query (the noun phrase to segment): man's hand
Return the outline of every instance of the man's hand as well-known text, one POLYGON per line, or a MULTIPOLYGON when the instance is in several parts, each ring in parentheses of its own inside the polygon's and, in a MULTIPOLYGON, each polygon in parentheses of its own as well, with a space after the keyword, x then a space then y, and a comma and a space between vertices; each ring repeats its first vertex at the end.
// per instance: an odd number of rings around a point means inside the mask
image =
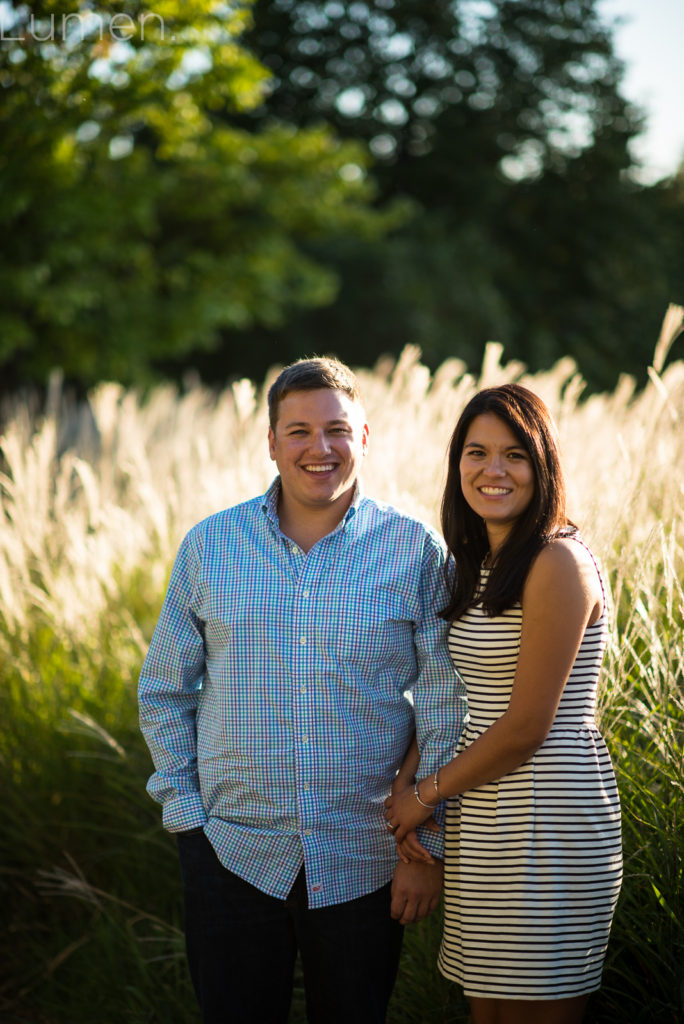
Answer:
POLYGON ((438 904, 442 887, 443 861, 435 859, 432 864, 416 862, 406 863, 400 860, 396 866, 391 887, 391 916, 402 925, 417 923, 435 910, 438 904))

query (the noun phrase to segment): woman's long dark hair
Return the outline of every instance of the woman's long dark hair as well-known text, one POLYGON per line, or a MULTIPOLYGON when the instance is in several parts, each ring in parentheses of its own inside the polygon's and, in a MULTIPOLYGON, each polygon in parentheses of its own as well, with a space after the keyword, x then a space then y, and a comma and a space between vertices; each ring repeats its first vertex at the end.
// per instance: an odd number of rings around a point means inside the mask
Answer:
POLYGON ((534 475, 534 494, 527 508, 516 522, 496 557, 480 600, 487 615, 499 614, 519 601, 532 560, 548 540, 563 531, 573 532, 575 528, 566 517, 564 480, 555 425, 546 406, 538 396, 518 383, 485 388, 476 394, 466 406, 457 423, 449 446, 447 479, 441 506, 441 525, 450 556, 449 574, 450 600, 440 614, 449 621, 457 619, 474 603, 482 564, 490 548, 483 520, 471 509, 461 490, 460 461, 469 426, 477 416, 487 413, 495 415, 507 425, 530 457, 534 475))

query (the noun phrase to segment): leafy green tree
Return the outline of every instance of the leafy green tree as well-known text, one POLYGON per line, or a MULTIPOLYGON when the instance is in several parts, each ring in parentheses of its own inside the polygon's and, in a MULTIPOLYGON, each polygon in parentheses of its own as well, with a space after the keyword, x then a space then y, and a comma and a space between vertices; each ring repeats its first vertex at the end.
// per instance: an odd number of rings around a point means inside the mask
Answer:
POLYGON ((378 172, 386 187, 429 197, 452 191, 452 200, 466 205, 471 192, 481 193, 473 179, 472 168, 494 171, 498 160, 513 156, 538 169, 573 155, 607 124, 629 136, 636 126, 617 90, 621 68, 613 53, 610 33, 597 14, 595 0, 500 0, 496 3, 474 3, 470 0, 374 0, 256 0, 248 44, 275 76, 266 106, 253 112, 305 124, 322 117, 341 132, 368 140, 379 163, 378 172))
POLYGON ((338 286, 335 271, 309 255, 306 246, 352 234, 375 239, 396 217, 374 209, 365 151, 351 140, 340 142, 326 126, 299 129, 283 124, 247 126, 238 119, 263 100, 269 73, 239 42, 249 19, 249 6, 200 0, 162 0, 150 12, 141 3, 81 3, 2 4, 2 38, 0 42, 0 226, 5 242, 0 260, 0 371, 3 389, 43 380, 52 367, 61 367, 68 379, 85 386, 106 376, 129 382, 144 380, 154 366, 215 348, 224 328, 239 330, 255 323, 278 325, 294 308, 331 302, 338 286))
POLYGON ((610 29, 600 18, 595 0, 500 0, 496 3, 442 0, 257 0, 247 43, 274 75, 274 89, 248 116, 251 121, 275 116, 306 126, 324 119, 341 135, 365 140, 376 158, 375 174, 383 199, 401 195, 413 202, 414 219, 375 244, 317 245, 316 256, 337 265, 343 285, 334 305, 297 315, 283 330, 250 332, 250 344, 314 349, 322 338, 341 353, 368 361, 409 341, 418 343, 431 366, 454 354, 478 367, 484 343, 493 337, 503 343, 508 356, 522 358, 533 370, 547 366, 561 355, 573 354, 593 386, 611 386, 620 370, 638 373, 647 365, 665 305, 682 298, 665 257, 664 236, 670 230, 646 190, 634 184, 629 145, 643 122, 620 94, 622 68, 613 51, 610 29))

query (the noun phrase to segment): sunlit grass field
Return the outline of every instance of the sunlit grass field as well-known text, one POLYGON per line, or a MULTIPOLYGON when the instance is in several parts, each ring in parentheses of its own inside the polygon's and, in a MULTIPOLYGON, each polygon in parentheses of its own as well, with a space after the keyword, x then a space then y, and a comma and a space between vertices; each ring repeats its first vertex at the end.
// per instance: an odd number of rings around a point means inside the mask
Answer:
MULTIPOLYGON (((184 532, 204 515, 265 491, 275 471, 267 452, 265 392, 273 374, 261 383, 242 381, 217 394, 192 384, 181 392, 162 386, 144 396, 104 383, 80 406, 65 401, 56 378, 44 405, 23 396, 6 405, 0 432, 0 886, 4 926, 0 932, 0 1021, 42 1024, 153 1024, 197 1021, 183 954, 179 881, 174 843, 160 828, 160 810, 144 793, 151 762, 137 728, 136 679, 159 610, 173 555, 184 532)), ((544 397, 559 423, 569 483, 571 515, 604 565, 613 592, 613 629, 602 678, 600 721, 614 760, 623 806, 625 873, 601 994, 593 998, 586 1020, 603 1024, 672 1024, 683 1016, 684 712, 683 630, 684 530, 684 362, 666 362, 670 344, 682 325, 683 310, 670 307, 644 389, 622 378, 613 393, 584 397, 581 375, 570 359, 534 376, 504 359, 500 348, 490 343, 477 379, 454 359, 431 375, 410 346, 399 359, 360 373, 371 429, 371 446, 364 473, 364 489, 437 525, 447 443, 458 414, 475 389, 518 379, 544 397)), ((434 965, 440 927, 438 916, 408 931, 401 972, 391 1009, 389 1024, 465 1022, 468 1014, 456 988, 440 978, 434 965)), ((303 1021, 303 997, 296 991, 291 1022, 303 1021)))

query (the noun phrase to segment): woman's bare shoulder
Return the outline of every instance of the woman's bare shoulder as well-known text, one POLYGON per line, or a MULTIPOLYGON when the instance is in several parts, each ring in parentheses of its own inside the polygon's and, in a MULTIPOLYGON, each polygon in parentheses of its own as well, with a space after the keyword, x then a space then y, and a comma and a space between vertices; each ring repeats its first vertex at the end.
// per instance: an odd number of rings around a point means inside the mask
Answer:
POLYGON ((546 543, 532 563, 525 585, 526 595, 537 594, 562 586, 569 597, 572 590, 576 589, 583 592, 586 599, 600 601, 602 597, 602 589, 596 566, 589 550, 581 541, 572 536, 559 536, 546 543))
POLYGON ((575 569, 582 571, 589 567, 595 572, 595 564, 589 549, 577 535, 560 535, 551 539, 544 545, 533 563, 549 570, 564 570, 571 571, 575 569))

